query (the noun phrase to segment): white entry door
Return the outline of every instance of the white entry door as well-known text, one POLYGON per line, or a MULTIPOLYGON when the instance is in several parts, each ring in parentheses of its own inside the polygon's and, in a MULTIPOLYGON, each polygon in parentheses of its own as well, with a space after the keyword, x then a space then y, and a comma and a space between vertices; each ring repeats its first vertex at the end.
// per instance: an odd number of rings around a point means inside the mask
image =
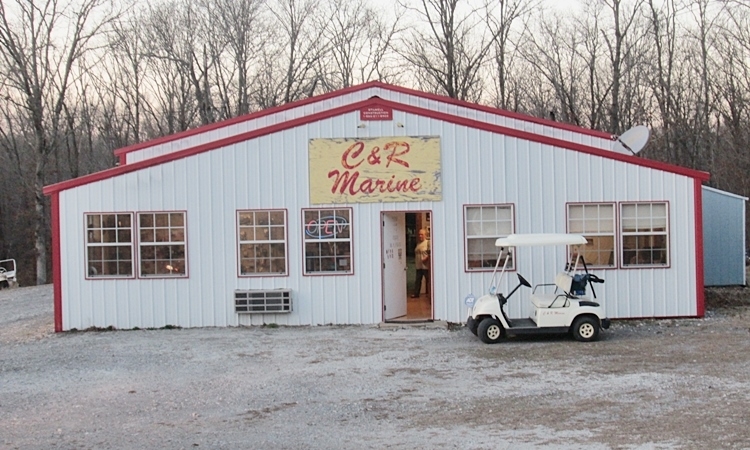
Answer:
POLYGON ((382 256, 383 262, 382 277, 384 301, 384 320, 388 320, 407 315, 407 297, 406 282, 407 276, 405 222, 405 214, 401 212, 382 212, 382 256))

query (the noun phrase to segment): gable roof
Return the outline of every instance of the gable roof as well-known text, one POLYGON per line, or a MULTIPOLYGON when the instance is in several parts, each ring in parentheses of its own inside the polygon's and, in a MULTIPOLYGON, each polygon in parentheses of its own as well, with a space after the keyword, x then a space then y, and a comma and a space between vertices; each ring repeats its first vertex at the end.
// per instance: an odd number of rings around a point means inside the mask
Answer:
MULTIPOLYGON (((243 125, 261 121, 266 119, 274 123, 274 119, 303 109, 314 110, 316 105, 325 105, 322 109, 339 106, 360 94, 359 100, 370 91, 381 97, 391 94, 395 97, 401 95, 423 100, 422 105, 432 102, 442 106, 459 108, 473 112, 477 115, 484 113, 493 116, 518 121, 527 126, 536 125, 596 138, 611 141, 613 136, 608 133, 550 120, 459 100, 444 96, 424 92, 376 81, 346 88, 229 119, 183 131, 178 133, 135 144, 115 150, 114 154, 119 158, 120 164, 126 164, 128 154, 176 143, 179 148, 179 141, 217 131, 223 131, 226 135, 239 134, 236 130, 243 125), (338 101, 339 105, 331 105, 338 101)), ((387 100, 398 101, 393 98, 384 98, 387 100)), ((251 125, 247 131, 256 128, 251 125)))
POLYGON ((192 147, 129 164, 119 166, 73 179, 46 186, 43 191, 45 195, 50 195, 68 189, 121 175, 223 147, 296 127, 317 121, 360 110, 367 107, 381 107, 434 119, 543 144, 566 149, 663 171, 675 173, 704 181, 709 180, 709 174, 705 172, 601 149, 568 141, 458 116, 380 98, 367 99, 283 122, 192 147))

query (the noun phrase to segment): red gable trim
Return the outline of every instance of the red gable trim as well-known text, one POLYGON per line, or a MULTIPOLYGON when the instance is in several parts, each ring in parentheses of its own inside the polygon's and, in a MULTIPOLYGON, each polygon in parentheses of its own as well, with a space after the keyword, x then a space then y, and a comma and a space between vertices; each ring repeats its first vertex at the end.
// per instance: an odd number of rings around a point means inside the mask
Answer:
POLYGON ((54 193, 51 198, 51 221, 52 243, 52 254, 53 284, 54 326, 55 332, 59 332, 63 331, 62 314, 62 288, 61 284, 62 280, 61 271, 61 245, 59 198, 59 193, 54 193))
POLYGON ((352 93, 371 88, 380 88, 435 101, 485 112, 510 118, 601 138, 610 139, 612 135, 604 132, 532 116, 459 100, 437 94, 433 94, 376 81, 366 83, 342 89, 248 114, 151 140, 135 144, 115 150, 114 154, 118 156, 121 164, 126 164, 126 154, 135 151, 214 130, 261 117, 352 93))
POLYGON ((695 243, 696 283, 696 308, 698 317, 704 317, 705 313, 704 276, 704 243, 703 224, 702 195, 703 191, 701 182, 697 178, 694 182, 694 205, 695 243))
POLYGON ((387 107, 400 111, 490 132, 557 147, 578 151, 584 153, 682 175, 706 181, 710 178, 708 173, 669 164, 618 153, 532 133, 438 112, 377 98, 365 100, 296 119, 211 142, 176 152, 167 154, 130 164, 120 166, 48 186, 43 189, 46 195, 146 168, 248 140, 359 110, 364 107, 375 105, 387 107))
POLYGON ((460 100, 441 95, 423 92, 412 89, 394 85, 379 83, 379 87, 401 93, 415 96, 444 103, 476 110, 510 118, 543 125, 555 128, 606 139, 611 139, 613 134, 605 132, 582 127, 576 125, 554 121, 525 114, 501 109, 460 100))
POLYGON ((125 154, 164 143, 199 134, 240 123, 309 104, 323 101, 373 87, 386 87, 389 85, 379 82, 371 82, 358 85, 292 102, 282 105, 270 108, 199 127, 121 148, 114 151, 115 155, 120 157, 120 162, 125 163, 125 154))

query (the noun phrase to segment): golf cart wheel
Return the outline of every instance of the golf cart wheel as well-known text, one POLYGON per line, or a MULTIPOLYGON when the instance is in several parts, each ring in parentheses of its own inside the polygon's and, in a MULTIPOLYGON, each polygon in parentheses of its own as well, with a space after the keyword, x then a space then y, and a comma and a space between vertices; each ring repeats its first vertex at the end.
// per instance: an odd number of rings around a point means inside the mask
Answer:
POLYGON ((478 328, 479 322, 472 317, 468 317, 467 322, 467 327, 476 337, 478 333, 478 328))
POLYGON ((505 335, 505 331, 501 323, 497 319, 491 318, 486 318, 479 323, 477 333, 478 331, 478 336, 484 343, 491 344, 497 343, 505 335))
POLYGON ((576 319, 573 324, 572 332, 575 339, 582 342, 589 342, 597 340, 599 335, 599 322, 590 316, 584 316, 576 319))

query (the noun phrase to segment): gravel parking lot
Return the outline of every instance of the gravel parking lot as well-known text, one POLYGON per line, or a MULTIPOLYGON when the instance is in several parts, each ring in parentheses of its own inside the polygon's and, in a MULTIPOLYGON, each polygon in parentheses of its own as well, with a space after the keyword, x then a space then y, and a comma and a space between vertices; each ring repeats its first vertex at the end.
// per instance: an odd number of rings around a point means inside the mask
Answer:
POLYGON ((750 307, 745 305, 710 310, 705 319, 615 322, 599 342, 584 344, 567 338, 515 339, 487 346, 461 326, 258 327, 53 333, 52 286, 0 290, 0 447, 11 449, 130 449, 134 448, 413 449, 665 449, 750 448, 750 307))

